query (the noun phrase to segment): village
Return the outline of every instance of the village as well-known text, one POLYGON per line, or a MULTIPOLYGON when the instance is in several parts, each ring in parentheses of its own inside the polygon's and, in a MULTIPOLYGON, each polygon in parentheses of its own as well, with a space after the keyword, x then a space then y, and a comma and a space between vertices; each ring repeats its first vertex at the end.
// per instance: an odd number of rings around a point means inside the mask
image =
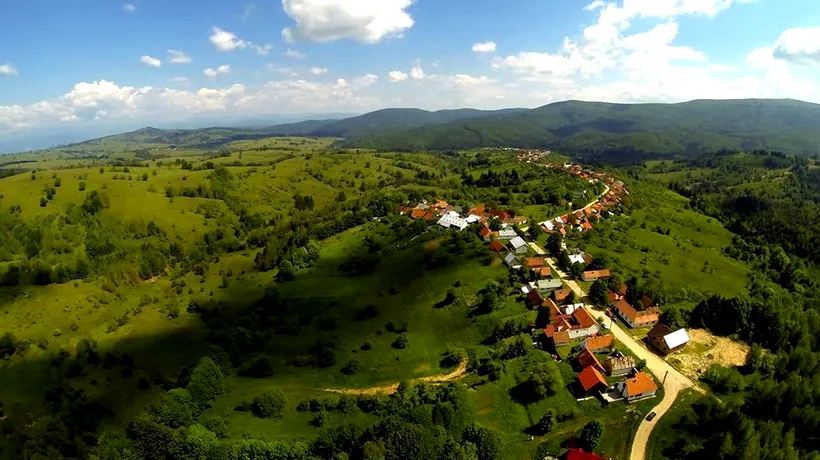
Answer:
MULTIPOLYGON (((580 250, 568 247, 563 237, 573 232, 591 231, 601 219, 613 217, 620 213, 620 203, 629 193, 623 182, 575 164, 556 165, 544 163, 550 152, 527 150, 517 156, 519 161, 546 167, 560 168, 570 174, 594 184, 600 180, 606 186, 604 192, 591 202, 574 211, 536 223, 542 233, 561 236, 561 257, 550 257, 531 235, 527 218, 508 211, 478 205, 466 211, 441 200, 402 207, 401 212, 416 220, 421 219, 447 229, 462 231, 469 228, 475 229, 488 246, 488 251, 496 254, 508 268, 529 281, 520 287, 520 294, 528 307, 539 312, 536 323, 530 325, 534 337, 533 346, 545 351, 556 361, 569 360, 578 374, 570 389, 577 400, 597 398, 604 404, 623 402, 627 404, 655 397, 659 387, 657 380, 665 376, 652 376, 645 368, 646 362, 636 358, 627 347, 620 347, 609 330, 613 321, 618 321, 626 330, 647 329, 644 346, 661 357, 682 349, 690 341, 686 329, 672 330, 660 322, 661 307, 645 294, 630 304, 626 284, 610 282, 611 272, 607 267, 595 266, 593 257, 580 250), (609 321, 598 322, 589 311, 597 306, 585 303, 586 294, 578 285, 577 281, 605 283, 607 296, 597 307, 605 309, 609 321)), ((592 454, 584 453, 588 459, 602 458, 592 454)))

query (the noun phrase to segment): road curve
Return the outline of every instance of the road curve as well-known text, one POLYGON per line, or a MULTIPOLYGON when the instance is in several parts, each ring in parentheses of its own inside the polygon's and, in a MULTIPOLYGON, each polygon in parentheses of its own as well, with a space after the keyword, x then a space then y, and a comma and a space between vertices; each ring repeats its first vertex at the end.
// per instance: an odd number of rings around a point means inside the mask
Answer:
MULTIPOLYGON (((670 408, 681 391, 687 388, 692 388, 700 393, 704 391, 691 380, 682 374, 664 360, 648 349, 620 326, 620 324, 614 321, 603 313, 592 309, 586 304, 587 311, 601 323, 606 323, 609 329, 615 337, 627 347, 640 359, 646 360, 648 369, 663 382, 664 397, 653 410, 657 414, 652 421, 643 420, 640 425, 635 435, 630 456, 630 460, 644 460, 648 441, 652 431, 660 419, 670 408)), ((566 275, 559 271, 553 260, 548 258, 548 262, 563 278, 569 288, 573 290, 579 298, 586 298, 586 294, 576 281, 570 279, 566 279, 566 275)))

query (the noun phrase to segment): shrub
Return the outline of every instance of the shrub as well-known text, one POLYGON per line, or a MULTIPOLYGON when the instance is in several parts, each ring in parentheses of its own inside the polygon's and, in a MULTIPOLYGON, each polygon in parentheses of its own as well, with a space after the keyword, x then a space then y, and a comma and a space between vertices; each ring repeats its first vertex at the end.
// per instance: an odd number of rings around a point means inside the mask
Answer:
POLYGON ((342 370, 342 372, 348 375, 352 375, 357 373, 361 368, 361 366, 358 360, 354 359, 353 359, 349 361, 349 362, 342 370))
POLYGON ((580 435, 580 439, 581 447, 585 450, 589 452, 593 451, 598 444, 602 435, 603 435, 604 427, 602 423, 596 420, 593 420, 585 425, 580 435))
POLYGON ((367 351, 372 349, 372 343, 369 341, 365 341, 363 345, 359 348, 364 351, 367 351))
POLYGON ((314 426, 319 427, 326 425, 329 421, 330 417, 328 411, 323 410, 318 412, 315 418, 311 422, 314 426))
POLYGON ((286 400, 284 395, 280 389, 274 389, 254 399, 252 405, 252 411, 255 416, 262 418, 280 418, 286 405, 286 400))
POLYGON ((85 191, 86 189, 86 184, 84 181, 80 181, 78 185, 78 190, 81 191, 85 191))
POLYGON ((256 359, 249 365, 239 371, 239 375, 254 378, 265 378, 273 376, 273 367, 271 361, 265 357, 260 357, 256 359))
POLYGON ((407 335, 399 335, 392 344, 393 348, 399 349, 403 349, 407 347, 408 345, 408 340, 406 336, 407 335))

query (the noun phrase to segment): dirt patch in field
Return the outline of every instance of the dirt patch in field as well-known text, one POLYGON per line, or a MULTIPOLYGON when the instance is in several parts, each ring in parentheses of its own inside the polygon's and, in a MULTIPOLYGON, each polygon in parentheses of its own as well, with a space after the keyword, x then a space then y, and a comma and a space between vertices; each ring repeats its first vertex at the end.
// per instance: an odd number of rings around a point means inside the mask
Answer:
POLYGON ((423 249, 427 252, 429 252, 436 249, 441 246, 442 242, 440 239, 435 239, 437 240, 432 240, 428 242, 423 245, 423 249))
POLYGON ((745 364, 749 348, 746 344, 723 337, 719 337, 701 329, 689 329, 687 331, 691 341, 684 349, 669 356, 668 361, 681 371, 685 375, 693 379, 697 379, 713 364, 718 364, 724 366, 741 366, 745 364))
MULTIPOLYGON (((415 383, 441 384, 458 379, 465 375, 468 363, 465 358, 452 372, 446 374, 423 377, 410 380, 410 382, 415 383)), ((351 395, 364 395, 387 394, 395 393, 398 390, 399 382, 388 385, 354 389, 335 389, 329 388, 323 389, 323 391, 351 395)))

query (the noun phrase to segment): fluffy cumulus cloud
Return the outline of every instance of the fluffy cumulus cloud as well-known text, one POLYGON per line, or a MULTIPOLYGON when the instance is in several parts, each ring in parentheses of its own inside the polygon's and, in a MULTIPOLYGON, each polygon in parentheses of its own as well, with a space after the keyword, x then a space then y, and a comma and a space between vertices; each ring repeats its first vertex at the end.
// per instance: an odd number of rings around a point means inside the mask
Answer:
POLYGON ((472 46, 472 51, 478 53, 487 53, 496 51, 496 43, 492 41, 482 42, 476 43, 472 46))
POLYGON ((410 77, 415 80, 421 80, 425 79, 425 73, 420 63, 421 62, 416 62, 416 64, 411 68, 410 73, 410 77))
POLYGON ((216 68, 208 68, 204 69, 203 74, 207 77, 212 78, 221 75, 225 75, 231 73, 231 67, 228 65, 221 65, 216 68))
POLYGON ((414 1, 410 0, 282 0, 284 11, 295 22, 295 26, 283 29, 282 36, 285 41, 304 40, 320 42, 328 42, 344 39, 351 39, 366 43, 377 43, 388 37, 399 37, 415 24, 408 10, 414 1))
POLYGON ((143 55, 140 59, 140 60, 144 65, 152 67, 161 67, 161 61, 157 58, 152 57, 148 55, 143 55))
POLYGON ((775 58, 798 64, 820 64, 820 27, 814 27, 810 28, 796 28, 787 30, 782 33, 773 46, 772 53, 775 58))
POLYGON ((225 52, 230 52, 247 48, 254 50, 258 54, 263 56, 268 54, 274 46, 269 44, 258 44, 241 39, 236 34, 217 27, 213 27, 209 39, 211 43, 218 51, 225 52))
POLYGON ((174 64, 184 64, 192 62, 192 58, 181 51, 169 49, 167 50, 168 58, 168 62, 174 64))
POLYGON ((18 75, 18 71, 10 64, 8 63, 4 63, 6 64, 0 64, 0 76, 16 76, 18 75))
POLYGON ((388 75, 390 81, 394 83, 400 82, 404 81, 408 79, 408 74, 404 72, 397 70, 393 70, 395 71, 390 71, 388 75))

